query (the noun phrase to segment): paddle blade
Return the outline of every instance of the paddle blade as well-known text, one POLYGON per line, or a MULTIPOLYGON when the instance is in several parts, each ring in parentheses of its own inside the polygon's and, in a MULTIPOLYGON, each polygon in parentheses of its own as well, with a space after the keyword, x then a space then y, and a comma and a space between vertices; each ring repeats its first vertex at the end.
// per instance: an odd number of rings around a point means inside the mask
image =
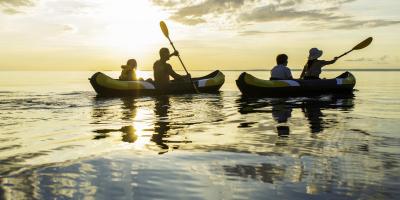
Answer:
POLYGON ((370 45, 373 39, 374 38, 370 37, 366 39, 354 47, 353 50, 357 50, 362 49, 370 45))
POLYGON ((168 28, 164 21, 160 21, 160 27, 164 35, 168 38, 169 38, 169 33, 168 28))

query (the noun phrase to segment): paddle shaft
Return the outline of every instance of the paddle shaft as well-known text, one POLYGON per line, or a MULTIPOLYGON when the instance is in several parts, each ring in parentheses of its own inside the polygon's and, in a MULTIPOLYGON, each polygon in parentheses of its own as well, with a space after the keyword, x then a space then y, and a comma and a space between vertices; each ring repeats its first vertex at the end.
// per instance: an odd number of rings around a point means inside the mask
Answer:
POLYGON ((337 59, 338 59, 348 54, 354 50, 353 48, 352 50, 348 51, 337 57, 337 59))
MULTIPOLYGON (((178 53, 178 58, 184 69, 187 74, 188 76, 189 74, 189 73, 186 68, 179 54, 178 53)), ((191 77, 189 77, 191 84, 192 82, 193 89, 194 89, 196 93, 200 93, 199 92, 196 86, 191 77)), ((167 37, 170 43, 174 50, 175 51, 177 51, 173 43, 169 37, 167 37)))
MULTIPOLYGON (((184 69, 187 74, 189 74, 181 58, 179 54, 178 53, 178 58, 184 69)), ((168 39, 170 43, 174 50, 175 51, 177 51, 173 43, 169 37, 168 38, 168 39)))

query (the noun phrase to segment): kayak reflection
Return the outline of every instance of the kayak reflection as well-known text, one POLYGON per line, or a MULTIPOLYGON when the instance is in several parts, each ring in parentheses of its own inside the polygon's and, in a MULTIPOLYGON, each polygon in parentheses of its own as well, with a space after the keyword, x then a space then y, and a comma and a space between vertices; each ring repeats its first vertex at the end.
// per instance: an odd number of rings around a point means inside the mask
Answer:
POLYGON ((354 100, 354 95, 346 95, 334 96, 328 95, 330 96, 323 96, 312 98, 247 98, 243 97, 238 100, 239 108, 239 112, 244 115, 254 113, 271 113, 275 122, 274 126, 278 136, 285 137, 290 135, 290 129, 289 122, 294 109, 299 109, 304 115, 308 122, 311 133, 320 133, 327 127, 331 127, 339 123, 336 119, 331 119, 328 121, 324 121, 324 114, 322 111, 326 109, 339 109, 346 111, 353 109, 354 105, 353 98, 354 100))

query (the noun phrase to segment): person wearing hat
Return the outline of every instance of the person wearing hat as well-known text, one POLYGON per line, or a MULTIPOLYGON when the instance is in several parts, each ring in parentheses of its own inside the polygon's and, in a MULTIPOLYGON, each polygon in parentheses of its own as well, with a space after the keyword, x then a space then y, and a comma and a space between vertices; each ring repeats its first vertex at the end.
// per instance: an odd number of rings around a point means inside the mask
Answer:
POLYGON ((304 67, 300 77, 300 79, 309 79, 307 80, 314 79, 320 79, 319 76, 321 73, 322 67, 335 63, 338 58, 336 56, 333 60, 329 61, 322 60, 318 60, 318 58, 322 56, 323 52, 324 51, 317 49, 319 48, 311 48, 309 51, 309 55, 308 60, 305 66, 304 67))
POLYGON ((137 64, 137 63, 135 59, 129 59, 126 65, 123 65, 121 66, 122 70, 120 77, 119 75, 119 80, 126 81, 133 81, 137 80, 136 74, 137 64))

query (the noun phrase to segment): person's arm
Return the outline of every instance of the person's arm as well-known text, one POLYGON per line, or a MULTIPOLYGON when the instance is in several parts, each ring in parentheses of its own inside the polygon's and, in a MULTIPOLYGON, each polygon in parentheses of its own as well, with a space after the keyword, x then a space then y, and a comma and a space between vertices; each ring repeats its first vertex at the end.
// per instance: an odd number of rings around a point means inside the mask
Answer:
POLYGON ((336 56, 334 59, 329 61, 322 60, 318 61, 320 62, 322 66, 333 64, 337 61, 338 58, 336 56))
POLYGON ((300 76, 300 79, 303 79, 305 76, 306 71, 308 67, 307 63, 303 68, 302 72, 300 76))
POLYGON ((287 75, 288 79, 293 79, 293 77, 291 73, 291 71, 288 67, 286 71, 286 77, 287 75))
POLYGON ((174 78, 175 79, 181 79, 185 76, 183 76, 177 73, 173 70, 171 65, 168 65, 168 74, 174 78))

